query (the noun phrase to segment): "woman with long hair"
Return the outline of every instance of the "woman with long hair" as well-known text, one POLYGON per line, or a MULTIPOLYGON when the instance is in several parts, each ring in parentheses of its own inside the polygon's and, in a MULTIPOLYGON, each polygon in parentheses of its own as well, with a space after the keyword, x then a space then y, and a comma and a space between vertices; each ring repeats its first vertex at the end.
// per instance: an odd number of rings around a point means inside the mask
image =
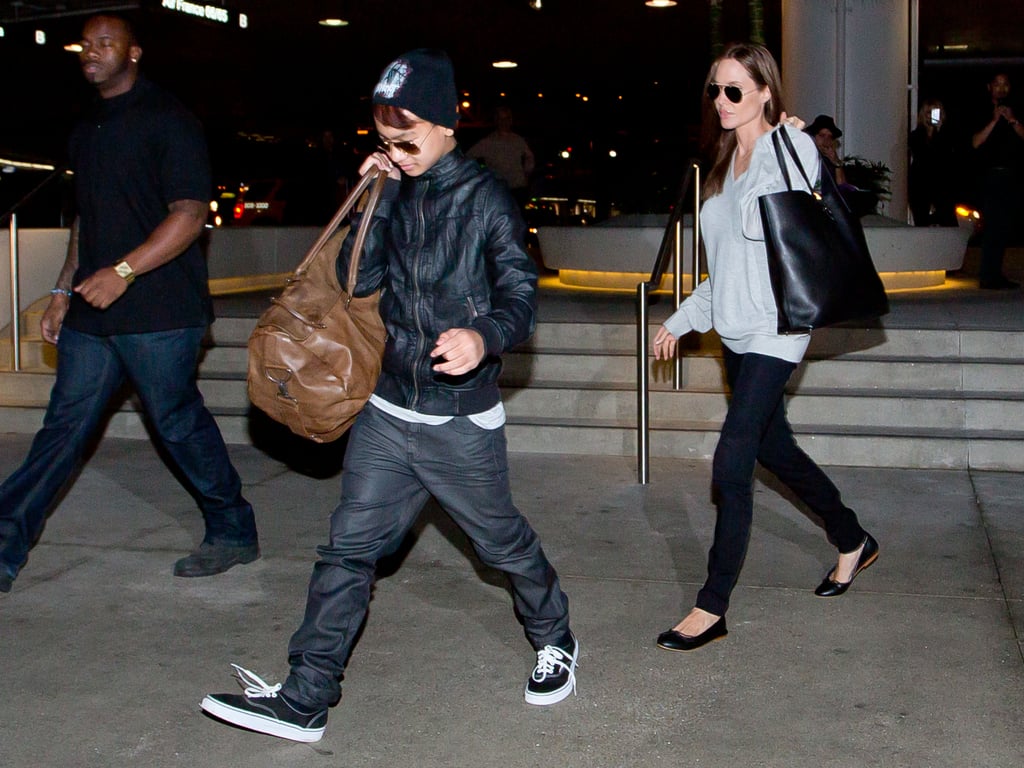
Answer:
MULTIPOLYGON (((769 133, 786 130, 805 169, 815 179, 819 173, 818 148, 800 129, 804 123, 784 112, 778 66, 768 50, 756 44, 731 45, 711 66, 705 85, 704 128, 712 164, 703 187, 704 200, 700 218, 710 274, 656 333, 653 345, 656 359, 673 359, 679 337, 691 331, 705 332, 714 328, 720 338, 731 399, 713 460, 712 485, 718 511, 713 544, 709 553, 707 578, 692 610, 678 624, 658 637, 659 648, 686 652, 727 635, 725 615, 747 549, 753 514, 753 478, 756 461, 774 474, 823 521, 826 532, 839 551, 838 560, 814 593, 822 597, 841 596, 860 572, 872 564, 878 556, 878 543, 861 527, 854 512, 845 506, 835 485, 797 445, 785 414, 784 387, 807 349, 810 335, 780 335, 777 331, 777 313, 768 272, 766 249, 758 205, 759 196, 787 189, 769 133)), ((790 158, 790 178, 801 179, 790 158)))

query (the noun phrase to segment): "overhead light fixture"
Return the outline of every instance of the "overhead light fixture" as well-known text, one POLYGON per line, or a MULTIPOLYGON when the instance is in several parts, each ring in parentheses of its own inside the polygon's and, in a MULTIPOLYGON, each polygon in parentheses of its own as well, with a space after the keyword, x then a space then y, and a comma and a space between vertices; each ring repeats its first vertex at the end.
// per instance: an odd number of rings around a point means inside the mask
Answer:
POLYGON ((664 8, 676 6, 677 4, 676 0, 646 0, 645 5, 649 7, 656 8, 664 8))
POLYGON ((510 60, 500 60, 492 62, 492 68, 503 69, 512 69, 518 67, 518 63, 514 61, 510 60))
POLYGON ((538 10, 542 10, 542 0, 529 0, 528 4, 531 9, 538 10))
POLYGON ((83 47, 81 43, 69 43, 63 47, 63 50, 70 53, 80 53, 83 51, 83 47))
POLYGON ((318 24, 327 27, 341 27, 348 26, 349 22, 346 20, 338 18, 327 18, 319 20, 318 24))

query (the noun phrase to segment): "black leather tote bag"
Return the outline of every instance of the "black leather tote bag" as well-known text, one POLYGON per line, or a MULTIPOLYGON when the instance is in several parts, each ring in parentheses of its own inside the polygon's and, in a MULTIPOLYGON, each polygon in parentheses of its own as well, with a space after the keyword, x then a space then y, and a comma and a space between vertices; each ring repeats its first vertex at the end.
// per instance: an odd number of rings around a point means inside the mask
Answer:
POLYGON ((778 333, 783 334, 806 333, 813 329, 847 321, 879 316, 888 312, 888 303, 884 288, 872 261, 860 221, 845 203, 833 178, 819 157, 820 193, 793 188, 783 152, 783 143, 799 170, 809 190, 813 187, 785 130, 779 128, 772 133, 773 146, 788 190, 761 196, 759 203, 766 243, 769 272, 778 312, 778 333))

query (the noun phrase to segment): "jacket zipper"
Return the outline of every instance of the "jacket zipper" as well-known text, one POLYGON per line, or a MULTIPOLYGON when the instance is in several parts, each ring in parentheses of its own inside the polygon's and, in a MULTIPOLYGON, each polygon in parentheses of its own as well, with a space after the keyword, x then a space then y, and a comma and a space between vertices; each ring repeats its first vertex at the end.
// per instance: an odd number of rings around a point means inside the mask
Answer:
POLYGON ((421 359, 424 353, 424 344, 425 338, 420 316, 421 308, 421 293, 419 279, 419 268, 420 256, 425 240, 425 219, 423 207, 423 200, 426 195, 429 181, 423 180, 423 193, 416 198, 416 207, 418 230, 418 237, 413 266, 414 301, 413 306, 417 332, 417 344, 413 370, 414 397, 411 406, 411 410, 415 410, 419 400, 419 372, 421 365, 421 359))

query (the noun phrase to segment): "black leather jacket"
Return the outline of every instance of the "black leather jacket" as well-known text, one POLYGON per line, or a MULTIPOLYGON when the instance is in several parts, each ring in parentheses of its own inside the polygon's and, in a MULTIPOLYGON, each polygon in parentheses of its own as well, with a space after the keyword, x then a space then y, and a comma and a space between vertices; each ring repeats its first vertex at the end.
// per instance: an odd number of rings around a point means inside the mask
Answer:
MULTIPOLYGON (((382 372, 374 394, 402 407, 431 415, 470 415, 484 411, 500 402, 497 380, 501 369, 500 354, 529 338, 535 326, 537 270, 524 245, 525 226, 518 208, 504 184, 456 147, 421 176, 389 180, 367 236, 355 293, 361 297, 381 288, 380 311, 388 333, 382 372), (458 376, 436 373, 429 355, 442 331, 461 327, 476 330, 484 339, 486 355, 476 369, 458 376)), ((343 246, 336 266, 341 284, 345 283, 355 226, 343 246)))

